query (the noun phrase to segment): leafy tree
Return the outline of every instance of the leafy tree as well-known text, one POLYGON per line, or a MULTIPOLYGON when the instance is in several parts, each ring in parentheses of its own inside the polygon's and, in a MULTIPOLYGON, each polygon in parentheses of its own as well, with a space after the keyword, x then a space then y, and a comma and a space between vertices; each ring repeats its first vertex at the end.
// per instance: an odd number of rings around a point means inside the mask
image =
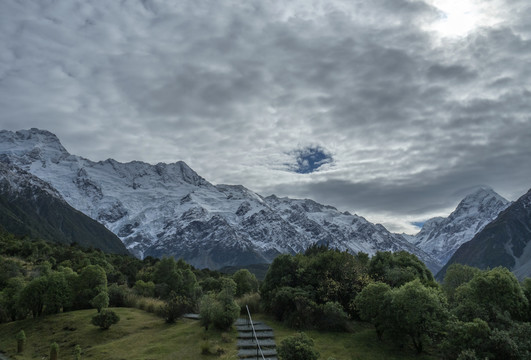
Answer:
MULTIPOLYGON (((212 322, 215 327, 220 330, 224 330, 229 329, 240 314, 240 308, 234 300, 233 293, 232 285, 229 281, 225 287, 219 293, 216 298, 217 302, 215 304, 213 309, 213 313, 212 322)), ((234 282, 231 280, 232 284, 234 282)))
POLYGON ((322 330, 335 331, 343 331, 347 329, 348 316, 341 305, 337 302, 328 302, 325 304, 319 306, 317 320, 317 324, 318 328, 322 330))
POLYGON ((236 291, 236 297, 240 297, 248 293, 255 292, 258 290, 258 281, 255 275, 251 273, 246 269, 240 269, 233 274, 232 277, 237 286, 236 291))
POLYGON ((422 352, 425 344, 431 342, 434 337, 442 333, 444 329, 448 316, 446 299, 440 291, 436 289, 424 286, 419 279, 417 279, 391 291, 391 301, 386 304, 386 314, 387 320, 386 324, 393 338, 400 342, 404 342, 404 336, 409 337, 418 353, 422 352))
POLYGON ((448 323, 446 331, 447 335, 440 345, 442 353, 445 359, 457 359, 463 351, 473 351, 475 356, 477 356, 482 359, 492 357, 492 355, 489 351, 489 339, 492 332, 487 323, 480 319, 475 319, 471 322, 451 321, 448 323))
POLYGON ((393 287, 398 287, 415 279, 419 279, 423 285, 437 287, 432 274, 423 262, 414 255, 404 251, 400 251, 395 253, 387 252, 377 252, 371 259, 369 263, 369 275, 375 280, 384 282, 393 287))
POLYGON ((460 286, 469 282, 474 276, 480 272, 479 268, 475 268, 470 266, 457 263, 454 263, 448 267, 443 281, 442 288, 446 294, 450 302, 453 302, 456 289, 460 286))
POLYGON ((73 296, 73 291, 66 279, 64 273, 60 272, 53 272, 46 276, 45 275, 46 286, 46 290, 44 294, 45 313, 52 314, 58 313, 63 308, 72 306, 73 296))
POLYGON ((279 347, 278 352, 280 359, 285 360, 315 360, 319 359, 320 355, 313 347, 313 340, 304 333, 301 332, 296 335, 287 338, 282 341, 279 347))
POLYGON ((18 276, 12 278, 8 280, 6 285, 4 289, 0 292, 0 307, 3 308, 9 318, 14 321, 25 316, 25 315, 21 309, 20 302, 20 296, 25 285, 24 279, 18 276))
POLYGON ((102 329, 105 330, 109 329, 112 325, 117 323, 120 321, 120 317, 113 311, 108 309, 104 309, 99 313, 92 318, 92 323, 93 325, 98 326, 102 329))
POLYGON ((358 312, 361 319, 368 322, 372 323, 375 327, 378 339, 381 340, 386 326, 385 321, 385 310, 383 307, 386 303, 386 299, 389 295, 391 291, 391 287, 385 283, 379 282, 371 283, 360 292, 355 299, 352 305, 358 312))
POLYGON ((155 284, 151 281, 145 282, 142 280, 137 280, 133 288, 134 288, 135 292, 139 295, 147 297, 154 297, 155 293, 155 284))
POLYGON ((179 318, 186 313, 191 309, 192 305, 189 299, 183 296, 177 295, 173 291, 170 295, 170 298, 167 303, 162 309, 162 312, 167 323, 173 323, 179 318))
POLYGON ((90 301, 97 295, 102 292, 107 292, 107 279, 105 271, 100 265, 89 265, 82 269, 78 279, 77 288, 76 304, 78 308, 90 308, 91 306, 90 301))
POLYGON ((44 303, 44 296, 46 292, 47 288, 47 283, 45 277, 39 277, 32 280, 22 291, 20 295, 20 303, 21 307, 27 309, 31 313, 33 317, 38 317, 43 313, 44 303))
POLYGON ((507 268, 499 267, 494 269, 480 272, 475 275, 469 282, 458 287, 455 292, 456 306, 453 311, 461 321, 471 321, 475 318, 480 318, 492 325, 497 323, 504 324, 510 324, 511 320, 523 320, 526 314, 528 303, 521 286, 514 275, 507 268))
POLYGON ((203 325, 207 331, 212 322, 214 317, 214 313, 216 304, 216 301, 214 296, 210 294, 204 296, 201 300, 199 306, 200 320, 202 327, 203 325))
POLYGON ((108 307, 109 305, 109 297, 107 292, 103 291, 102 291, 91 300, 91 305, 95 308, 96 308, 98 313, 100 313, 103 309, 108 307))

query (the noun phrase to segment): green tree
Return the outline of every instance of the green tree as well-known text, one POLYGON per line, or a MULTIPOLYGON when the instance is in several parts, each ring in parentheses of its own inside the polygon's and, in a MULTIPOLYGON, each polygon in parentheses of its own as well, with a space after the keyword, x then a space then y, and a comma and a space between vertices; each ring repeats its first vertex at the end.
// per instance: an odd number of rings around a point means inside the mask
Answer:
POLYGON ((302 331, 296 335, 287 338, 282 341, 279 347, 278 352, 281 360, 315 360, 319 359, 320 355, 313 347, 313 340, 304 333, 302 331))
POLYGON ((91 305, 95 308, 96 308, 98 313, 100 313, 103 309, 108 307, 109 305, 109 297, 107 292, 103 291, 102 291, 91 300, 91 305))
POLYGON ((24 331, 22 330, 21 330, 17 333, 16 337, 17 341, 17 353, 22 353, 24 350, 24 346, 26 342, 26 336, 24 331))
POLYGON ((134 288, 135 292, 139 295, 147 297, 154 297, 155 293, 155 284, 151 281, 145 282, 142 280, 137 280, 133 288, 134 288))
POLYGON ((471 322, 452 321, 448 322, 446 331, 447 335, 440 345, 441 351, 445 359, 449 359, 449 360, 458 358, 461 353, 466 350, 472 350, 480 359, 492 358, 492 355, 489 351, 489 339, 491 335, 491 330, 486 322, 480 319, 475 319, 471 322))
POLYGON ((72 289, 66 279, 64 273, 60 272, 52 272, 45 276, 46 288, 43 299, 46 313, 51 314, 58 313, 61 309, 70 307, 72 305, 73 297, 72 289))
POLYGON ((395 253, 387 252, 377 252, 371 259, 369 263, 369 275, 375 280, 384 282, 393 287, 398 287, 403 285, 408 282, 418 279, 425 285, 435 287, 437 286, 432 274, 423 262, 418 259, 415 255, 404 251, 400 251, 395 253))
POLYGON ((212 322, 214 317, 214 313, 216 305, 216 300, 213 294, 204 295, 200 302, 199 306, 200 320, 202 327, 203 325, 207 331, 212 322))
POLYGON ((255 292, 258 290, 258 281, 255 275, 251 273, 246 269, 240 269, 233 274, 232 277, 237 286, 236 291, 236 297, 240 297, 248 293, 255 292))
POLYGON ((486 321, 491 325, 498 323, 510 325, 511 320, 521 320, 525 319, 528 303, 521 286, 515 276, 508 269, 501 267, 477 273, 469 282, 458 287, 455 292, 455 300, 456 306, 453 311, 461 321, 471 321, 475 318, 480 318, 486 321))
POLYGON ((426 343, 430 343, 434 337, 442 333, 445 327, 448 317, 447 304, 446 299, 440 290, 425 286, 417 279, 391 291, 391 301, 387 303, 386 308, 387 325, 393 338, 400 342, 404 342, 404 336, 409 337, 418 353, 422 352, 426 343))
POLYGON ((82 269, 78 279, 77 286, 76 306, 79 308, 90 308, 91 306, 90 301, 97 295, 102 292, 107 292, 107 279, 105 271, 100 265, 89 265, 82 269))
POLYGON ((186 313, 191 310, 192 305, 189 299, 183 296, 178 295, 173 292, 170 294, 170 298, 167 302, 162 308, 162 312, 167 323, 173 323, 179 318, 186 313))
POLYGON ((6 311, 8 317, 13 321, 17 320, 18 318, 22 318, 26 315, 21 308, 20 303, 20 296, 25 285, 24 279, 18 276, 8 280, 6 285, 4 289, 0 292, 0 307, 6 311))
POLYGON ((47 290, 47 283, 45 277, 37 277, 30 282, 21 292, 20 297, 20 303, 21 307, 27 309, 31 313, 33 317, 38 317, 43 313, 44 307, 44 296, 47 290))
POLYGON ((226 282, 226 286, 221 289, 220 293, 216 297, 216 302, 213 309, 213 313, 212 322, 215 327, 220 330, 226 330, 230 328, 234 322, 238 317, 240 313, 240 308, 234 300, 234 292, 233 287, 234 282, 231 280, 230 282, 226 282))
POLYGON ((453 302, 456 289, 460 286, 469 282, 474 276, 480 272, 479 268, 475 268, 470 266, 457 263, 454 263, 448 267, 442 284, 442 288, 446 294, 450 302, 453 302))
POLYGON ((358 294, 353 303, 354 308, 358 311, 360 318, 365 321, 372 323, 375 327, 378 339, 381 340, 386 326, 385 322, 386 322, 384 305, 386 305, 387 299, 391 291, 391 287, 385 283, 379 282, 375 282, 368 285, 358 294))

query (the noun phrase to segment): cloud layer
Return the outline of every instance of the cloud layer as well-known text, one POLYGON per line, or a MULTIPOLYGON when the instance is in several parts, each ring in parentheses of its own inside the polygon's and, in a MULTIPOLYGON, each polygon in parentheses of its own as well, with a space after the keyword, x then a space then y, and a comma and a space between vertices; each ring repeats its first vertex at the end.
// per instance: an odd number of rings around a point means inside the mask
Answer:
POLYGON ((37 127, 55 132, 69 151, 98 161, 111 157, 121 161, 173 162, 182 159, 211 182, 242 184, 265 195, 308 197, 382 222, 392 230, 414 231, 411 222, 450 212, 466 191, 486 183, 511 200, 531 188, 531 25, 527 19, 531 6, 526 0, 465 1, 477 14, 466 20, 476 26, 457 36, 444 32, 444 22, 456 17, 437 0, 313 1, 170 1, 132 0, 119 2, 103 0, 16 1, 2 0, 0 10, 0 126, 8 130, 37 127), (303 149, 317 144, 333 156, 334 166, 324 166, 314 173, 286 172, 284 164, 293 163, 293 149, 303 149))

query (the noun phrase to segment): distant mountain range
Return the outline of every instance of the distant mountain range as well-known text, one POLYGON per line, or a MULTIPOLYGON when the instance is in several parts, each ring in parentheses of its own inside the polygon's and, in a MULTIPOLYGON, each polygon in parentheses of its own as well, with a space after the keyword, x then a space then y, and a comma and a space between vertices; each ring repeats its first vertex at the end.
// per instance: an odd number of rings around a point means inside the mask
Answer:
POLYGON ((31 174, 54 191, 72 207, 101 223, 120 238, 127 248, 138 257, 153 256, 173 256, 184 259, 196 267, 217 269, 227 266, 240 266, 270 262, 280 253, 295 253, 303 251, 314 243, 327 244, 331 247, 354 252, 362 251, 371 255, 378 251, 408 251, 418 256, 433 272, 437 272, 461 245, 469 240, 510 203, 490 189, 483 188, 465 198, 448 218, 438 218, 427 221, 420 233, 414 236, 391 233, 381 225, 371 223, 362 217, 339 211, 333 207, 320 204, 308 199, 302 200, 272 196, 264 197, 242 186, 236 185, 213 185, 201 177, 183 162, 152 165, 137 161, 121 163, 111 159, 97 162, 69 154, 54 134, 43 130, 31 129, 14 132, 0 130, 0 161, 31 174))

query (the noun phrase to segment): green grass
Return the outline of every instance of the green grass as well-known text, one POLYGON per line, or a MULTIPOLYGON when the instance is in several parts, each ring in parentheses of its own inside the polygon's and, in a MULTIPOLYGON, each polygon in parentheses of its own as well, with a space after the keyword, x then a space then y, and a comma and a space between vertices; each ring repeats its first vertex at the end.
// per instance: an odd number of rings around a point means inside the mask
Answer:
MULTIPOLYGON (((198 321, 183 319, 174 324, 166 324, 163 319, 153 314, 133 308, 114 308, 121 318, 120 322, 107 330, 101 330, 89 323, 96 310, 82 310, 4 324, 0 324, 0 349, 13 359, 39 359, 48 358, 51 343, 56 342, 60 345, 59 359, 73 359, 74 346, 79 344, 83 350, 82 359, 139 360, 164 360, 175 359, 190 360, 194 359, 207 360, 237 360, 236 339, 237 334, 234 329, 224 338, 229 338, 230 342, 223 342, 221 332, 213 330, 206 331, 200 326, 198 321), (27 339, 25 351, 22 355, 16 355, 16 341, 15 336, 22 328, 25 332, 27 339), (214 354, 219 347, 225 351, 223 355, 201 355, 201 347, 207 341, 210 345, 211 350, 214 354)), ((379 342, 371 325, 353 321, 351 333, 310 331, 305 331, 314 341, 316 350, 320 352, 322 360, 332 357, 338 360, 404 360, 408 359, 423 360, 433 360, 438 358, 428 354, 416 355, 412 348, 400 349, 388 342, 379 342)), ((289 328, 266 315, 258 314, 253 316, 253 320, 262 320, 274 329, 277 346, 287 337, 296 334, 295 330, 289 328)))
MULTIPOLYGON (((404 360, 408 359, 423 360, 434 360, 439 358, 428 354, 417 355, 412 348, 400 349, 391 343, 378 341, 373 327, 369 324, 357 322, 352 322, 352 332, 348 333, 341 332, 305 331, 306 334, 314 340, 314 347, 320 354, 322 360, 327 360, 330 356, 337 360, 404 360)), ((273 318, 269 316, 261 314, 253 315, 253 320, 261 320, 273 328, 277 347, 281 344, 282 340, 289 336, 296 334, 296 331, 287 327, 273 318)))
POLYGON ((222 342, 221 333, 213 330, 206 331, 200 326, 198 321, 183 319, 174 324, 166 324, 163 319, 154 315, 137 309, 127 308, 114 308, 121 318, 120 322, 107 330, 101 330, 89 323, 96 310, 86 310, 70 312, 35 319, 29 319, 0 325, 0 349, 14 359, 38 359, 47 358, 51 342, 59 343, 59 359, 72 359, 75 345, 79 344, 83 350, 82 359, 128 359, 169 359, 213 359, 230 360, 237 359, 236 340, 236 330, 229 333, 230 342, 222 342), (15 335, 21 328, 25 331, 27 339, 24 353, 17 356, 15 335), (201 355, 201 345, 207 340, 213 352, 220 348, 224 349, 224 355, 201 355))

